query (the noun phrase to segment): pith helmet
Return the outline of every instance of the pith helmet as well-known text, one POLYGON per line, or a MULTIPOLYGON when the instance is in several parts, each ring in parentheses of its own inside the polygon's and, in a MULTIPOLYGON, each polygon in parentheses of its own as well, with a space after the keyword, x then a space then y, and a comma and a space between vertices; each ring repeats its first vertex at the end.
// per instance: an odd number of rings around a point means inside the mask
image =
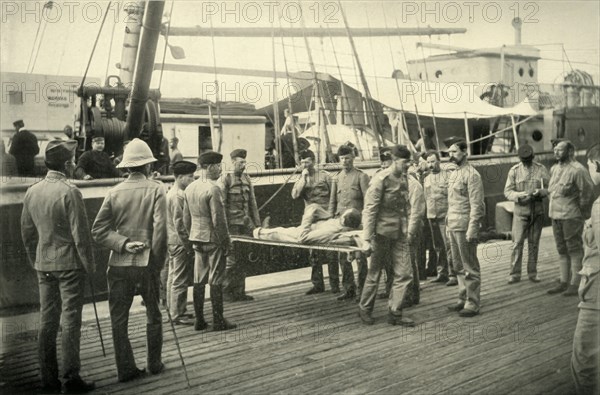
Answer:
POLYGON ((152 152, 148 145, 145 142, 138 138, 135 138, 126 146, 124 152, 123 156, 123 160, 116 166, 119 168, 125 168, 138 167, 150 163, 157 161, 153 156, 152 152))

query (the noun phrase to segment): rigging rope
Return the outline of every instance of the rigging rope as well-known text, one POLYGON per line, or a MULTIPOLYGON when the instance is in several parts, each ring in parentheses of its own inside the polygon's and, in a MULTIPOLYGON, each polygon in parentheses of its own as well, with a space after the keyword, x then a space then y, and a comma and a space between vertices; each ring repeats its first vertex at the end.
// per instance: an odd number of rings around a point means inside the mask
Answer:
POLYGON ((175 0, 171 1, 171 5, 169 13, 169 19, 165 36, 165 45, 164 47, 162 60, 160 73, 158 86, 158 90, 160 91, 163 75, 166 56, 167 49, 169 45, 169 36, 172 18, 173 18, 173 12, 175 0))
MULTIPOLYGON (((38 40, 42 24, 46 21, 46 18, 41 18, 38 25, 35 38, 32 45, 32 50, 30 54, 30 57, 28 63, 26 71, 30 74, 33 70, 30 71, 30 69, 36 48, 39 48, 41 40, 41 38, 39 43, 38 40)), ((44 6, 44 11, 46 7, 50 3, 46 3, 44 6)))
POLYGON ((297 165, 294 169, 293 173, 288 176, 287 178, 273 195, 262 205, 258 208, 259 212, 271 202, 281 191, 287 184, 289 181, 300 169, 297 165))
POLYGON ((107 17, 109 13, 108 12, 113 1, 109 1, 101 24, 96 38, 89 58, 81 83, 81 87, 83 87, 94 54, 98 42, 104 25, 107 17))
MULTIPOLYGON (((297 135, 295 122, 293 117, 292 104, 291 93, 289 90, 290 85, 291 87, 289 73, 287 62, 287 57, 283 37, 284 36, 280 35, 280 39, 283 51, 284 64, 285 68, 286 80, 288 88, 288 95, 287 99, 288 103, 288 113, 291 118, 292 125, 291 125, 293 137, 292 139, 293 143, 294 159, 296 165, 300 164, 298 149, 297 135)), ((278 20, 280 31, 282 28, 281 19, 283 14, 280 14, 278 20)), ((282 157, 282 152, 279 152, 279 156, 282 157)), ((287 117, 284 124, 284 126, 287 122, 287 117)), ((281 134, 281 131, 277 131, 277 132, 281 134)))
MULTIPOLYGON (((341 89, 340 96, 342 101, 341 106, 342 115, 341 118, 341 122, 344 123, 344 115, 343 117, 344 109, 344 98, 349 111, 351 108, 344 86, 344 80, 342 75, 340 66, 335 48, 330 30, 329 24, 327 30, 335 60, 336 65, 340 77, 341 89)), ((354 116, 351 112, 350 119, 357 146, 361 159, 364 160, 364 154, 359 140, 356 126, 354 122, 354 116)))
POLYGON ((105 73, 105 81, 107 80, 108 76, 108 72, 112 50, 114 36, 115 30, 117 23, 117 21, 115 21, 115 23, 113 25, 110 42, 109 47, 109 51, 108 53, 106 66, 105 73))
MULTIPOLYGON (((417 124, 418 132, 424 142, 424 135, 421 127, 420 118, 418 110, 417 102, 415 98, 415 92, 413 92, 413 98, 415 109, 415 115, 417 124)), ((401 45, 403 57, 405 64, 409 81, 412 85, 412 78, 409 69, 408 62, 406 58, 406 53, 405 48, 403 42, 402 36, 398 33, 398 37, 401 45)), ((399 27, 397 16, 396 15, 395 21, 397 30, 399 27)), ((408 134, 408 128, 407 131, 408 134)))
MULTIPOLYGON (((436 141, 436 150, 440 155, 440 147, 437 127, 436 118, 435 116, 433 100, 430 100, 432 115, 432 119, 436 141)), ((423 63, 425 68, 425 75, 426 79, 427 89, 429 92, 429 80, 428 69, 426 60, 424 52, 423 45, 420 45, 423 59, 423 63)), ((420 29, 419 24, 417 19, 417 24, 420 29)), ((430 42, 431 44, 431 36, 429 36, 430 42)), ((423 139, 424 144, 426 139, 423 139)), ((424 146, 425 150, 427 148, 424 146)))
MULTIPOLYGON (((392 77, 395 83, 400 105, 401 113, 401 119, 403 131, 407 134, 407 137, 409 144, 406 145, 412 145, 412 143, 408 137, 408 127, 405 116, 405 112, 399 84, 398 79, 393 75, 392 77)), ((388 45, 392 61, 392 65, 395 71, 395 62, 393 48, 392 48, 390 36, 387 36, 388 45)), ((384 18, 384 22, 385 28, 388 28, 386 14, 385 10, 382 2, 382 7, 384 18)), ((400 139, 400 129, 396 138, 399 145, 403 139, 400 139)))
MULTIPOLYGON (((223 132, 222 121, 220 111, 220 106, 219 91, 217 70, 216 55, 216 47, 214 37, 214 32, 212 20, 212 13, 209 17, 210 28, 211 32, 211 37, 213 57, 213 61, 215 84, 215 93, 216 103, 217 119, 219 131, 219 139, 217 152, 221 151, 223 139, 223 132)), ((212 114, 211 116, 211 122, 212 120, 212 114)))
MULTIPOLYGON (((375 55, 373 49, 372 32, 370 22, 368 9, 365 4, 365 12, 368 30, 369 32, 369 44, 371 55, 371 59, 373 71, 373 75, 377 76, 376 60, 375 55)), ((375 83, 376 93, 377 97, 381 97, 379 91, 378 84, 378 80, 376 76, 375 79, 375 83)), ((384 14, 385 16, 385 11, 384 14)))

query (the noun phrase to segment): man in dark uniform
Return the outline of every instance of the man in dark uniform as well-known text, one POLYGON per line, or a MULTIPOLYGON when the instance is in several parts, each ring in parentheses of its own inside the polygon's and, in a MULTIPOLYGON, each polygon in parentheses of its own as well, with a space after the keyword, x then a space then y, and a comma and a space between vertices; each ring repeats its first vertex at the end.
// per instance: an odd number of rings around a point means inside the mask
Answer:
MULTIPOLYGON (((353 147, 343 145, 338 148, 338 154, 342 167, 342 169, 333 180, 329 206, 329 211, 331 215, 336 216, 340 215, 349 208, 354 208, 361 212, 363 208, 364 197, 369 186, 369 176, 360 170, 354 167, 354 160, 355 156, 353 147)), ((341 300, 345 300, 354 298, 361 293, 364 282, 367 275, 367 262, 366 257, 359 252, 356 257, 358 268, 358 293, 357 291, 354 279, 354 275, 351 262, 344 258, 340 259, 342 271, 342 283, 345 292, 336 299, 341 300)))
POLYGON ((514 165, 508 173, 504 191, 505 197, 515 203, 512 225, 512 241, 513 239, 509 284, 520 282, 524 242, 528 239, 528 254, 527 273, 530 281, 537 283, 541 281, 537 275, 537 266, 539 243, 544 221, 544 211, 543 198, 547 196, 547 191, 542 188, 549 184, 550 174, 544 165, 534 161, 534 153, 532 147, 526 144, 519 147, 518 152, 521 163, 514 165))
POLYGON ((210 284, 210 293, 213 312, 213 330, 220 331, 234 329, 238 326, 231 323, 223 317, 223 288, 226 266, 226 255, 230 252, 231 244, 227 223, 226 211, 223 202, 222 192, 219 180, 222 171, 221 166, 222 154, 212 151, 206 151, 199 156, 200 171, 199 178, 188 186, 185 192, 184 209, 184 223, 189 232, 195 253, 193 297, 196 320, 194 330, 202 330, 208 328, 203 313, 206 283, 210 284))
POLYGON ((413 278, 409 250, 409 243, 418 235, 410 233, 409 220, 410 210, 408 181, 406 172, 407 164, 411 157, 410 151, 403 145, 394 146, 391 151, 393 162, 389 168, 376 174, 373 179, 365 197, 365 206, 362 214, 364 248, 367 253, 372 251, 371 261, 359 305, 359 316, 364 323, 370 325, 375 322, 371 316, 374 307, 378 285, 382 269, 389 265, 393 266, 394 279, 388 302, 388 321, 391 325, 414 326, 414 321, 402 315, 403 302, 408 288, 413 278))
POLYGON ((13 137, 9 152, 9 153, 15 157, 17 164, 17 172, 19 176, 35 176, 35 165, 34 158, 39 152, 39 148, 37 139, 34 134, 25 129, 25 126, 23 120, 18 120, 13 123, 16 133, 13 137))
MULTIPOLYGON (((103 136, 95 136, 92 140, 92 150, 83 153, 79 158, 75 172, 76 177, 79 179, 88 180, 106 178, 117 178, 121 177, 121 173, 117 169, 106 152, 104 152, 105 144, 105 140, 103 136)), ((118 166, 121 168, 124 166, 118 166)))
POLYGON ((40 326, 38 340, 42 392, 58 392, 61 388, 61 383, 58 378, 58 367, 56 351, 56 339, 60 324, 62 303, 62 331, 61 336, 64 377, 63 392, 86 392, 94 389, 94 384, 84 382, 80 377, 80 342, 85 273, 94 273, 95 265, 92 250, 92 239, 82 195, 76 186, 68 182, 65 174, 66 162, 73 162, 77 142, 73 140, 68 141, 54 140, 47 145, 45 162, 49 170, 45 178, 28 189, 24 198, 21 225, 22 238, 30 261, 36 271, 39 284, 40 302, 40 326))
MULTIPOLYGON (((291 195, 293 199, 303 198, 305 205, 305 211, 312 204, 317 204, 324 209, 328 210, 330 198, 332 180, 330 175, 325 170, 315 170, 315 154, 310 150, 300 151, 300 161, 303 168, 300 178, 295 183, 292 190, 291 195)), ((310 257, 311 269, 311 280, 313 287, 305 293, 309 295, 322 292, 324 291, 324 284, 323 273, 320 259, 325 259, 328 263, 329 282, 333 294, 339 293, 339 265, 336 253, 331 253, 316 251, 311 251, 310 257)))
MULTIPOLYGON (((243 149, 234 149, 230 155, 233 167, 233 172, 224 174, 221 178, 225 206, 227 214, 228 227, 230 234, 251 236, 255 227, 260 226, 260 219, 253 186, 250 178, 245 172, 247 151, 243 149)), ((242 245, 236 245, 226 259, 227 263, 223 288, 224 298, 228 301, 251 301, 253 297, 245 293, 245 269, 243 265, 244 261, 243 257, 246 250, 242 245)))
POLYGON ((169 251, 169 264, 167 286, 167 295, 171 317, 176 325, 191 325, 194 323, 185 317, 188 286, 192 278, 194 252, 189 239, 189 233, 183 222, 184 191, 194 180, 194 174, 197 168, 195 163, 184 161, 180 161, 172 164, 175 180, 173 185, 167 194, 167 204, 168 220, 167 227, 169 251))
POLYGON ((129 169, 129 175, 127 179, 109 190, 99 211, 92 228, 92 233, 96 242, 102 246, 111 250, 107 273, 109 305, 118 377, 119 382, 130 381, 143 375, 144 371, 137 368, 129 339, 128 330, 129 313, 136 290, 141 294, 146 307, 147 365, 149 372, 156 375, 164 370, 164 365, 161 360, 163 338, 162 329, 162 317, 159 307, 159 274, 167 258, 167 214, 165 189, 162 183, 148 178, 153 164, 156 160, 147 144, 136 137, 127 146, 119 167, 129 169))

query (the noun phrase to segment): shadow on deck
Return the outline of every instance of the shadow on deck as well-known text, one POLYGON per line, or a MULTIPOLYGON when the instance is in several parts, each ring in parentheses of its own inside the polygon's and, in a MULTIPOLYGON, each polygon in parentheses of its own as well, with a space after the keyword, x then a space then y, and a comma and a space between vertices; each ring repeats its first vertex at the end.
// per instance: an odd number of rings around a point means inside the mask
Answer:
MULTIPOLYGON (((543 282, 535 284, 526 280, 514 285, 507 285, 510 242, 490 242, 479 246, 479 255, 482 266, 482 315, 472 318, 460 318, 454 313, 447 312, 445 306, 454 302, 458 288, 422 283, 421 304, 404 311, 418 323, 416 328, 393 327, 386 323, 386 302, 378 300, 374 311, 375 325, 366 327, 359 320, 355 302, 339 302, 328 292, 310 296, 303 295, 309 286, 307 269, 298 271, 302 276, 284 284, 273 274, 268 288, 256 289, 252 292, 257 301, 225 305, 226 317, 239 324, 238 330, 222 333, 193 331, 192 327, 176 327, 193 392, 216 393, 390 393, 546 393, 563 394, 572 392, 570 369, 571 344, 577 316, 577 297, 548 296, 545 291, 553 286, 558 273, 557 255, 550 228, 545 228, 542 237, 538 270, 543 282)), ((163 361, 168 368, 164 373, 128 383, 117 383, 109 318, 101 308, 101 323, 108 357, 102 355, 94 320, 85 318, 81 345, 82 377, 96 381, 98 393, 166 393, 187 391, 186 383, 170 325, 164 325, 163 361)), ((3 349, 0 362, 1 393, 31 392, 39 385, 35 332, 31 330, 3 335, 3 349)), ((145 316, 139 308, 130 317, 130 336, 139 367, 145 367, 145 316)))

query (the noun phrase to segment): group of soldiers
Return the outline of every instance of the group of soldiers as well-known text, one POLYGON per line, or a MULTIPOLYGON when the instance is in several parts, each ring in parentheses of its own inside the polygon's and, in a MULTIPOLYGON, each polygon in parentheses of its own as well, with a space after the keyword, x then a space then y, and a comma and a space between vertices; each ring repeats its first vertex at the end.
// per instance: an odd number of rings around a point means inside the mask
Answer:
POLYGON ((141 295, 147 312, 147 367, 150 374, 158 374, 165 369, 161 356, 163 337, 159 294, 161 269, 167 260, 169 269, 169 312, 174 324, 184 325, 193 324, 197 331, 208 328, 203 312, 206 283, 210 285, 213 318, 212 329, 218 331, 236 328, 223 315, 224 294, 231 300, 252 300, 245 292, 245 277, 232 249, 229 232, 249 233, 259 219, 253 190, 248 177, 244 174, 246 151, 239 149, 231 153, 234 172, 222 175, 222 154, 210 151, 199 155, 199 167, 193 162, 179 161, 173 164, 175 183, 168 193, 162 183, 151 178, 153 165, 156 160, 148 145, 140 139, 134 139, 128 144, 118 168, 127 170, 128 177, 109 191, 90 229, 81 191, 67 179, 67 169, 73 166, 77 141, 56 139, 50 142, 45 150, 45 160, 48 172, 45 178, 29 188, 24 199, 21 220, 22 236, 29 259, 37 273, 40 291, 40 307, 39 358, 43 392, 80 393, 94 389, 94 383, 84 381, 79 375, 80 367, 79 349, 80 345, 84 282, 86 275, 95 272, 93 242, 111 251, 107 273, 109 306, 118 380, 124 382, 145 376, 146 370, 137 368, 128 334, 129 313, 135 294, 141 295), (59 381, 56 345, 56 339, 61 321, 62 309, 62 337, 63 381, 59 381), (193 283, 195 321, 186 320, 187 289, 190 279, 193 283))
MULTIPOLYGON (((63 323, 63 392, 90 391, 94 386, 80 378, 79 344, 85 273, 94 273, 93 241, 111 251, 107 272, 110 312, 118 380, 124 383, 147 374, 136 366, 128 335, 128 318, 134 295, 141 294, 147 310, 147 368, 152 375, 162 372, 162 319, 159 300, 160 270, 168 262, 168 307, 173 325, 193 325, 197 331, 208 329, 203 310, 207 283, 210 287, 214 331, 237 328, 223 316, 223 301, 245 301, 254 299, 245 292, 245 276, 239 249, 233 247, 230 235, 260 234, 260 219, 251 179, 245 173, 246 151, 238 148, 230 154, 234 171, 222 174, 222 154, 208 150, 199 156, 198 165, 180 160, 173 165, 175 182, 167 194, 164 184, 150 178, 155 157, 146 143, 136 138, 127 145, 118 168, 127 169, 127 178, 108 192, 90 231, 81 193, 64 175, 74 158, 76 141, 51 141, 46 150, 47 177, 28 189, 23 203, 22 234, 29 257, 37 272, 40 286, 41 320, 39 343, 42 386, 46 391, 60 388, 56 358, 56 342, 62 307, 63 323), (189 280, 193 285, 194 319, 186 311, 189 280)), ((359 253, 348 258, 329 253, 310 253, 312 286, 307 295, 325 292, 321 262, 327 261, 332 293, 340 293, 338 269, 341 264, 343 293, 337 299, 358 301, 359 318, 367 325, 375 323, 372 315, 383 268, 387 276, 388 324, 414 327, 415 321, 403 315, 403 309, 419 303, 419 278, 427 276, 417 268, 416 255, 424 223, 428 224, 437 258, 435 283, 451 283, 454 276, 458 285, 458 299, 447 308, 464 318, 479 315, 481 275, 477 252, 478 238, 485 212, 483 182, 477 170, 468 162, 467 141, 456 137, 447 141, 450 164, 442 168, 438 151, 428 151, 419 159, 403 144, 381 150, 381 168, 371 179, 354 165, 355 149, 343 144, 338 151, 342 169, 335 177, 315 167, 315 156, 308 148, 300 153, 302 173, 292 189, 292 198, 303 199, 312 220, 328 222, 320 231, 363 227, 359 253), (358 279, 356 284, 351 261, 357 261, 358 279)), ((507 198, 515 202, 514 240, 509 284, 520 281, 522 253, 525 237, 529 243, 528 277, 532 282, 539 282, 536 267, 538 246, 544 213, 541 199, 550 196, 550 214, 560 258, 560 283, 548 292, 569 295, 579 286, 583 255, 581 237, 592 197, 590 176, 574 159, 574 148, 569 141, 561 141, 553 148, 558 162, 549 173, 534 158, 533 150, 525 145, 518 150, 522 162, 510 169, 505 190, 507 198)), ((589 287, 591 277, 584 276, 589 287)))

